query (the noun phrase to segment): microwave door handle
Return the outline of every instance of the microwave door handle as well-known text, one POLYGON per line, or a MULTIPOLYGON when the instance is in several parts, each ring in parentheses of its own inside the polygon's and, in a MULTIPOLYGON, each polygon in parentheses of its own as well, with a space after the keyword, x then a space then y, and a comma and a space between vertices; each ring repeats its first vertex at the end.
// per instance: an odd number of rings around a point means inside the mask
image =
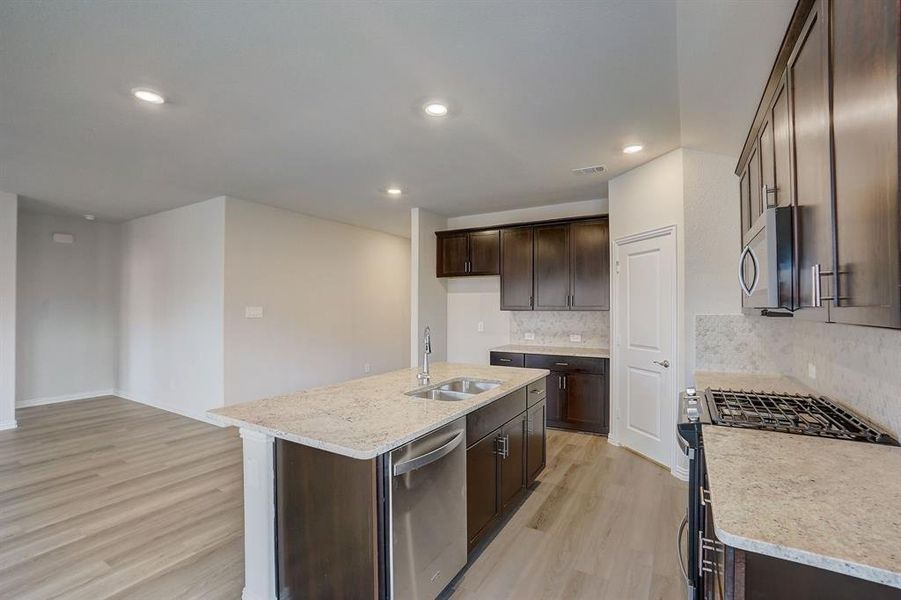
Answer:
POLYGON ((740 254, 738 261, 738 269, 737 273, 740 286, 743 292, 746 296, 750 296, 752 292, 745 281, 744 274, 744 262, 746 257, 750 251, 750 245, 746 245, 740 254))
POLYGON ((749 296, 753 294, 756 290, 759 284, 760 276, 759 260, 756 254, 749 244, 748 249, 748 253, 751 259, 754 269, 754 275, 753 282, 750 287, 748 294, 749 296))

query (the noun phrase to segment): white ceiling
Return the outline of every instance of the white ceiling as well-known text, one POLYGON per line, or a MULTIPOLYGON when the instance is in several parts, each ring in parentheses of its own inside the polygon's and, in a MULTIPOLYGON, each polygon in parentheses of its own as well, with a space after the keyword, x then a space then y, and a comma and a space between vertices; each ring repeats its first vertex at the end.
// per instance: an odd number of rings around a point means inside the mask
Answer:
POLYGON ((0 5, 0 189, 27 197, 29 206, 123 220, 226 194, 408 236, 409 206, 420 206, 451 216, 605 197, 607 179, 681 145, 737 156, 792 9, 792 0, 730 0, 521 2, 224 2, 179 0, 148 2, 5 2, 0 5), (428 120, 418 110, 425 98, 448 99, 454 114, 442 120, 428 120), (160 108, 140 104, 128 93, 135 86, 156 87, 171 100, 160 108), (608 176, 573 176, 570 168, 606 163, 608 176), (378 192, 387 184, 400 184, 410 192, 398 200, 378 192), (632 141, 645 144, 644 152, 626 157, 619 149, 632 141))

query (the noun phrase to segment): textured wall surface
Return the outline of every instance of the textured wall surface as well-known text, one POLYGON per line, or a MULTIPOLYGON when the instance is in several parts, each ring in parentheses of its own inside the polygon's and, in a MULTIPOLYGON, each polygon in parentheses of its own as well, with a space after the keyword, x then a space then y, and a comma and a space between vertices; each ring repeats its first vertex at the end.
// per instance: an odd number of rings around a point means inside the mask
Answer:
POLYGON ((697 318, 696 360, 698 370, 781 373, 793 376, 819 392, 844 403, 901 437, 901 331, 885 329, 810 322, 797 319, 781 319, 735 315, 702 315, 697 318), (809 365, 813 365, 817 377, 808 377, 809 365))
POLYGON ((570 341, 569 334, 582 334, 581 345, 605 348, 609 347, 609 311, 575 311, 571 312, 561 311, 512 311, 511 315, 510 328, 510 342, 516 344, 563 345, 567 346, 578 345, 570 341), (534 333, 535 340, 526 340, 524 336, 528 332, 534 333))

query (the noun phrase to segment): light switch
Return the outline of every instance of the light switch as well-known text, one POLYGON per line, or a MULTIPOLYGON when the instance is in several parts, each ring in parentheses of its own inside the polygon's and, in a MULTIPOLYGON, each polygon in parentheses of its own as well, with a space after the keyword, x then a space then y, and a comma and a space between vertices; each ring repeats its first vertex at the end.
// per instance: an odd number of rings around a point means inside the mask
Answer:
POLYGON ((479 321, 477 324, 477 331, 480 332, 484 332, 485 328, 484 325, 484 321, 479 321))
POLYGON ((245 318, 250 319, 256 319, 263 318, 263 306, 245 306, 245 318))
POLYGON ((816 367, 813 363, 809 362, 808 365, 808 377, 811 379, 816 379, 816 367))
POLYGON ((367 374, 371 372, 371 367, 370 363, 364 363, 364 373, 368 373, 367 374))
POLYGON ((582 338, 581 334, 570 334, 569 338, 571 342, 580 343, 582 342, 582 338))

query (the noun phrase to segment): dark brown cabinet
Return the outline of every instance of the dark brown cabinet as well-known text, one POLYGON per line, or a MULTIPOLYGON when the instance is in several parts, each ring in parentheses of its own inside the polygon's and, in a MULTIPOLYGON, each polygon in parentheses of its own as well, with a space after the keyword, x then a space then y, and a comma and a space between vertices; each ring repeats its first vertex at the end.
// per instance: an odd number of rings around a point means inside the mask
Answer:
POLYGON ((504 510, 517 500, 520 494, 524 490, 526 482, 525 473, 525 438, 526 412, 520 415, 506 424, 501 430, 499 444, 499 472, 500 510, 504 510))
POLYGON ((498 514, 499 510, 497 478, 497 452, 498 438, 493 435, 489 435, 473 445, 467 448, 467 521, 468 539, 471 544, 477 539, 498 514))
POLYGON ((532 483, 545 465, 545 448, 544 397, 546 382, 540 381, 515 391, 467 416, 467 528, 470 551, 492 531, 503 515, 513 509, 522 497, 528 484, 532 483))
POLYGON ((796 317, 822 321, 901 328, 901 201, 898 182, 901 173, 899 103, 901 17, 897 0, 799 0, 735 171, 740 177, 742 247, 755 238, 757 207, 792 206, 793 245, 791 306, 796 317))
MULTIPOLYGON (((550 375, 546 378, 545 405, 546 425, 553 427, 604 434, 609 433, 609 402, 608 359, 534 354, 524 354, 523 365, 529 368, 541 368, 550 370, 550 375)), ((512 353, 491 352, 491 365, 510 365, 505 360, 511 360, 512 353)))
POLYGON ((575 222, 570 225, 571 263, 571 295, 570 308, 576 310, 609 310, 609 223, 606 219, 575 222))
POLYGON ((437 273, 439 277, 500 274, 500 304, 502 310, 610 310, 609 260, 609 222, 606 217, 563 220, 503 227, 488 231, 467 230, 438 232, 437 273))
POLYGON ((568 310, 570 306, 570 269, 571 261, 569 224, 534 227, 534 309, 539 310, 568 310))
POLYGON ((533 266, 533 230, 530 226, 501 229, 500 310, 532 310, 533 296, 533 284, 532 280, 533 266))
POLYGON ((546 433, 545 429, 546 417, 546 402, 542 401, 528 409, 526 424, 526 479, 527 485, 531 484, 544 467, 546 463, 546 433))
POLYGON ((899 159, 899 71, 899 6, 895 0, 872 0, 857 2, 837 0, 831 3, 832 128, 833 132, 837 277, 835 285, 837 299, 831 304, 830 319, 836 322, 901 328, 901 280, 899 276, 899 173, 901 166, 899 159), (865 119, 861 111, 865 107, 865 119))
POLYGON ((453 232, 437 232, 436 249, 437 259, 436 272, 438 277, 490 275, 497 275, 500 271, 500 232, 496 229, 490 230, 453 232))

